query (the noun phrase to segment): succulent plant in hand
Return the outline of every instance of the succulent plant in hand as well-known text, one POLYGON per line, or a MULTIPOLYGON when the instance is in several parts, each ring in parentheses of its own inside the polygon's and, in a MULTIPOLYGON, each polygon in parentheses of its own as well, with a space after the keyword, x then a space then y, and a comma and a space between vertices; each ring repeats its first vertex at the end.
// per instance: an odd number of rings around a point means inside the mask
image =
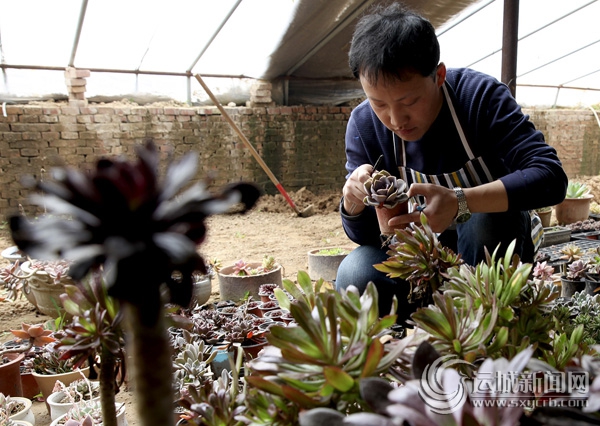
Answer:
POLYGON ((375 171, 371 176, 364 184, 367 195, 363 200, 365 204, 377 207, 384 207, 390 209, 401 203, 408 201, 408 197, 406 193, 408 187, 407 183, 403 180, 391 175, 388 171, 383 170, 381 171, 375 171))

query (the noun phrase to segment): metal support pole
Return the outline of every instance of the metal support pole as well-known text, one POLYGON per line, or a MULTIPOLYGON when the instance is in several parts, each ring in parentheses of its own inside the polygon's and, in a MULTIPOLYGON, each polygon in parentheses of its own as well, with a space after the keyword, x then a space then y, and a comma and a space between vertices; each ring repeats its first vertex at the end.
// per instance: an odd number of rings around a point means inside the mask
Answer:
POLYGON ((504 6, 502 52, 502 58, 501 81, 507 85, 511 91, 512 95, 516 97, 516 87, 518 38, 519 8, 519 0, 504 0, 504 6))

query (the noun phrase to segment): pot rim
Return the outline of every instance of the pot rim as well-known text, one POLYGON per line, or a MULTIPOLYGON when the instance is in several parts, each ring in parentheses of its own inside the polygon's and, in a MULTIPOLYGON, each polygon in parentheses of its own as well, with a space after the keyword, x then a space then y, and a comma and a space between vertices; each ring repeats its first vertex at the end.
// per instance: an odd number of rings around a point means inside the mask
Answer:
POLYGON ((10 396, 11 400, 19 402, 25 405, 25 408, 24 408, 18 412, 10 416, 11 420, 14 416, 20 415, 18 414, 25 412, 30 409, 31 409, 32 405, 32 401, 28 398, 17 396, 10 396))

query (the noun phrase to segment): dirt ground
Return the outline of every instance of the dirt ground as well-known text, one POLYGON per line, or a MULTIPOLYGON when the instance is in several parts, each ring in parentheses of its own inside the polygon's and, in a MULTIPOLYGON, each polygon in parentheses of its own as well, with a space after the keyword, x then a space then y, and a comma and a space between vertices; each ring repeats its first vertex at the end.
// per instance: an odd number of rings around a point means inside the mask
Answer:
MULTIPOLYGON (((272 255, 284 268, 284 278, 294 280, 299 270, 307 270, 307 252, 312 249, 330 246, 354 246, 343 231, 337 209, 341 193, 333 193, 326 195, 315 195, 305 189, 289 194, 299 209, 303 210, 311 204, 314 209, 314 214, 308 217, 298 217, 281 195, 263 196, 256 207, 246 215, 222 215, 209 218, 207 239, 200 249, 201 254, 208 259, 217 259, 225 266, 241 259, 248 261, 260 261, 264 255, 272 255)), ((0 305, 0 341, 8 340, 12 336, 8 330, 19 328, 22 322, 33 324, 43 322, 49 318, 37 312, 25 299, 11 303, 6 302, 0 305)), ((124 388, 117 396, 118 401, 126 403, 129 426, 137 425, 134 416, 135 411, 133 394, 124 388)), ((46 426, 50 424, 50 418, 42 401, 34 401, 34 409, 37 426, 46 426)), ((577 178, 591 187, 595 200, 600 202, 600 176, 577 178)), ((13 245, 5 226, 0 232, 0 250, 13 245)), ((213 280, 212 300, 218 300, 218 280, 213 280)))

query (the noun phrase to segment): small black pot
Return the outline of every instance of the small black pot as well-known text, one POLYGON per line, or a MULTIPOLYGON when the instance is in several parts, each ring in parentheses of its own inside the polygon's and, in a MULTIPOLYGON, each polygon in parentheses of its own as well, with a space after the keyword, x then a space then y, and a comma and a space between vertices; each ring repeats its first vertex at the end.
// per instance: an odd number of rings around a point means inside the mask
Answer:
POLYGON ((561 276, 561 280, 562 288, 561 296, 565 298, 570 298, 577 292, 586 292, 586 281, 580 280, 568 280, 565 276, 561 276))
POLYGON ((593 296, 600 294, 600 274, 596 273, 592 274, 591 273, 586 275, 586 291, 588 295, 593 296))

